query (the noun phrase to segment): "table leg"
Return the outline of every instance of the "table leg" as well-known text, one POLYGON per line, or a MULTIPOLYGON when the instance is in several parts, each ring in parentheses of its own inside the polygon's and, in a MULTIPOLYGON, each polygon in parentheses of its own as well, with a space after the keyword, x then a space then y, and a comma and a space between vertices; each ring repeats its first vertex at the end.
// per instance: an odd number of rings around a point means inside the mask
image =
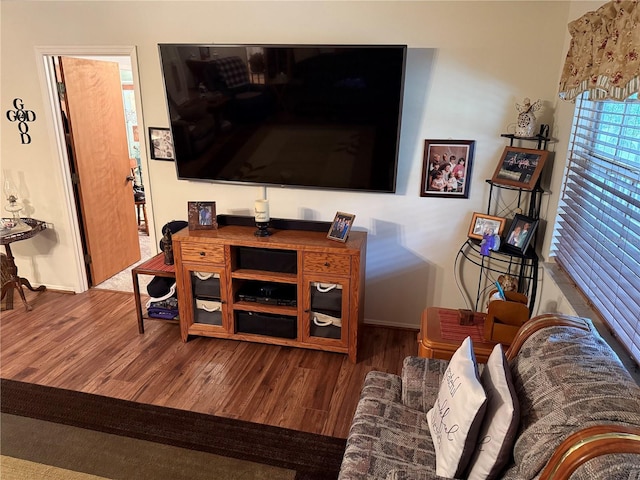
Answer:
POLYGON ((132 270, 133 283, 134 291, 134 296, 136 307, 136 311, 138 323, 138 329, 140 334, 144 334, 144 327, 142 309, 140 295, 139 283, 138 274, 135 270, 132 270))
POLYGON ((7 307, 8 309, 13 307, 13 289, 17 290, 27 311, 32 311, 32 306, 28 304, 22 286, 24 285, 32 291, 44 291, 47 287, 43 285, 34 289, 27 279, 18 276, 18 269, 11 251, 10 245, 6 243, 5 247, 7 259, 7 269, 9 276, 9 281, 2 286, 1 298, 5 298, 5 295, 9 295, 7 303, 7 307), (9 307, 9 297, 11 300, 11 306, 9 307))

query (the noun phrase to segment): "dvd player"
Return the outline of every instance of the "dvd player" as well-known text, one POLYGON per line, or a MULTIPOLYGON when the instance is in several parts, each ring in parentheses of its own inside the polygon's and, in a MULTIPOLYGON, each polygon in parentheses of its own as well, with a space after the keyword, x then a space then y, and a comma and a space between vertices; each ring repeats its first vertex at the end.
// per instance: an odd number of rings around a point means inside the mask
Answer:
POLYGON ((260 282, 258 283, 247 283, 241 287, 238 293, 239 300, 243 301, 282 306, 297 306, 296 296, 296 285, 264 283, 260 282))

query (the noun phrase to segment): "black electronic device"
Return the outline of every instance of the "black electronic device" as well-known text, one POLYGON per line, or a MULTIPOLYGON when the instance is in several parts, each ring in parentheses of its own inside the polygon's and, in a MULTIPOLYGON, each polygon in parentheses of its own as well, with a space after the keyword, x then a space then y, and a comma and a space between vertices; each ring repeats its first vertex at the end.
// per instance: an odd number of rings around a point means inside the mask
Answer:
POLYGON ((297 306, 297 302, 296 285, 258 282, 248 281, 238 290, 238 299, 242 301, 252 302, 275 305, 288 306, 297 306))
POLYGON ((336 189, 379 192, 395 192, 405 67, 406 45, 272 45, 160 44, 159 48, 178 178, 247 184, 336 189))

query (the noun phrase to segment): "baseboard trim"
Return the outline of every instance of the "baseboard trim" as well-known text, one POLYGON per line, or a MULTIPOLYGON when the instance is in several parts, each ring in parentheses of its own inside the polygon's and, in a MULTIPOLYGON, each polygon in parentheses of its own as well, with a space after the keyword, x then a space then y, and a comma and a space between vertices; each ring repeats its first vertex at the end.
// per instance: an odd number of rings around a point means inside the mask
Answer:
POLYGON ((420 327, 414 324, 404 323, 391 323, 377 320, 373 319, 365 319, 364 322, 365 325, 377 326, 381 327, 394 328, 408 330, 412 331, 419 332, 420 327))

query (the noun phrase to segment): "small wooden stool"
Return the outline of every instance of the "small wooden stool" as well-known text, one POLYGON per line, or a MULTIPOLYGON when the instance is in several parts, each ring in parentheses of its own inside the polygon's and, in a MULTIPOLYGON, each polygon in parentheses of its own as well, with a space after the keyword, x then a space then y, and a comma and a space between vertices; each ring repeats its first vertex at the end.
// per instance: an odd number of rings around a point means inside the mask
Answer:
POLYGON ((149 230, 146 209, 146 201, 135 201, 135 203, 137 214, 137 222, 139 231, 143 232, 147 235, 149 235, 149 230), (141 225, 141 221, 144 223, 141 225))

